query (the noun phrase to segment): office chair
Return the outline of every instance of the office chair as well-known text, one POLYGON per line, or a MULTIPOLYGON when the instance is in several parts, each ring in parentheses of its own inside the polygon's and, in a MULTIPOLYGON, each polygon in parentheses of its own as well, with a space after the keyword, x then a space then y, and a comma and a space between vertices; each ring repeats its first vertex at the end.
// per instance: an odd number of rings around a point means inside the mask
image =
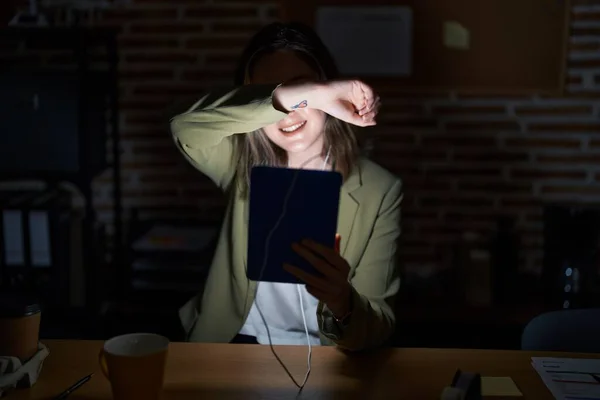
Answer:
POLYGON ((552 351, 575 352, 600 353, 600 308, 592 308, 590 309, 582 309, 562 310, 545 313, 537 316, 528 323, 523 332, 521 339, 521 350, 540 351, 552 351))

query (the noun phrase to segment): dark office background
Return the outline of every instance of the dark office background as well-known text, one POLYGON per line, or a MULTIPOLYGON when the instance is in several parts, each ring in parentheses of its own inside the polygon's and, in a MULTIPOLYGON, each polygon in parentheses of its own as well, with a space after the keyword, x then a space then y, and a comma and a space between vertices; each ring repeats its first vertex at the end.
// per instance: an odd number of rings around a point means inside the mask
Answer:
MULTIPOLYGON (((533 316, 547 310, 598 305, 597 206, 600 199, 600 2, 576 0, 571 2, 563 94, 504 93, 500 90, 475 92, 455 89, 412 90, 392 81, 374 80, 384 104, 378 126, 363 132, 365 151, 375 160, 401 177, 404 183, 401 260, 404 287, 398 303, 397 345, 516 348, 524 325, 533 316), (440 328, 451 332, 439 336, 440 328)), ((133 0, 108 2, 94 11, 66 12, 59 7, 39 9, 62 27, 69 21, 88 32, 79 36, 60 33, 23 38, 15 34, 0 42, 0 64, 15 85, 1 96, 17 97, 18 77, 35 66, 78 74, 83 64, 90 72, 83 79, 93 98, 118 95, 118 108, 108 109, 105 123, 86 123, 88 136, 100 125, 109 131, 105 143, 92 140, 81 159, 94 160, 94 154, 105 153, 109 164, 97 163, 88 168, 89 176, 62 170, 44 179, 55 185, 63 175, 80 186, 90 184, 93 211, 87 237, 68 231, 72 238, 86 237, 81 254, 69 256, 84 271, 78 282, 69 271, 70 281, 86 285, 56 309, 69 308, 44 319, 48 336, 102 336, 135 329, 165 329, 180 303, 200 288, 225 202, 209 180, 186 164, 176 150, 168 131, 168 118, 186 108, 208 88, 230 85, 236 57, 253 31, 279 18, 280 4, 267 1, 233 1, 133 0), (110 92, 115 76, 99 71, 110 70, 112 44, 118 45, 117 92, 110 92), (113 133, 118 131, 118 175, 112 167, 113 133), (115 212, 120 213, 122 246, 114 245, 115 212), (116 127, 111 127, 110 116, 117 112, 116 127), (115 197, 115 175, 122 180, 115 197), (85 52, 72 51, 84 42, 85 52), (144 236, 154 227, 154 237, 144 236)), ((82 219, 85 214, 83 191, 58 185, 82 219)), ((6 25, 19 9, 28 9, 23 2, 3 0, 0 5, 0 23, 6 25)), ((2 189, 13 192, 31 187, 15 184, 16 171, 10 171, 2 189)), ((22 134, 0 125, 4 138, 22 134)), ((89 109, 103 109, 88 100, 89 109)), ((34 172, 25 174, 28 180, 37 178, 34 172)), ((75 82, 73 92, 83 96, 75 82)))

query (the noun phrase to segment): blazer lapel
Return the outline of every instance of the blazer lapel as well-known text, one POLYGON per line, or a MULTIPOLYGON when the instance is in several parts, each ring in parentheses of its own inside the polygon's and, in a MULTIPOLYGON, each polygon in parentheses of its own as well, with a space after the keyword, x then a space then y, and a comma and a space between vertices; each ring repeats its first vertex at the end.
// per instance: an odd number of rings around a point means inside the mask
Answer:
POLYGON ((341 237, 340 253, 343 257, 351 240, 352 230, 359 206, 359 203, 353 194, 361 185, 360 167, 357 165, 342 187, 340 195, 340 203, 338 217, 338 233, 341 237))
POLYGON ((342 191, 340 195, 340 202, 338 218, 338 233, 341 237, 340 250, 341 256, 345 255, 345 252, 351 237, 352 229, 359 205, 349 193, 342 191))
POLYGON ((246 289, 243 307, 244 316, 247 316, 254 301, 257 287, 257 282, 249 280, 247 277, 247 263, 248 241, 249 235, 248 231, 249 217, 249 201, 245 200, 241 200, 243 207, 243 216, 242 221, 243 221, 241 229, 245 232, 239 236, 247 238, 239 242, 241 252, 243 271, 238 271, 240 277, 246 284, 246 289))

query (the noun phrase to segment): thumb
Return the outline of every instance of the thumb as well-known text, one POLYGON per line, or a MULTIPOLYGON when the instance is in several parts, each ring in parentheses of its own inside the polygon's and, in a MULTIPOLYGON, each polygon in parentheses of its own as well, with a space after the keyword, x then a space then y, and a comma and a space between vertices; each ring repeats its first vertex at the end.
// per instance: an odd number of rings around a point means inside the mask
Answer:
POLYGON ((333 112, 333 116, 339 119, 354 125, 362 127, 374 125, 374 121, 367 120, 356 112, 353 107, 339 107, 338 111, 334 113, 333 112))
POLYGON ((373 119, 369 119, 365 118, 367 115, 360 116, 357 112, 352 112, 351 115, 350 120, 346 122, 348 122, 360 127, 374 126, 376 123, 373 119))

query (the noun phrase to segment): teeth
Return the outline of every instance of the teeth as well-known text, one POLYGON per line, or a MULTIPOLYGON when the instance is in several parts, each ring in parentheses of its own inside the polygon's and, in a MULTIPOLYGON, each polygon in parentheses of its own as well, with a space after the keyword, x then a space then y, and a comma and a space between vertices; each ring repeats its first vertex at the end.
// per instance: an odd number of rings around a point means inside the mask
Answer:
POLYGON ((282 131, 288 133, 290 133, 298 129, 304 125, 306 121, 304 121, 302 122, 286 128, 281 128, 282 131))

